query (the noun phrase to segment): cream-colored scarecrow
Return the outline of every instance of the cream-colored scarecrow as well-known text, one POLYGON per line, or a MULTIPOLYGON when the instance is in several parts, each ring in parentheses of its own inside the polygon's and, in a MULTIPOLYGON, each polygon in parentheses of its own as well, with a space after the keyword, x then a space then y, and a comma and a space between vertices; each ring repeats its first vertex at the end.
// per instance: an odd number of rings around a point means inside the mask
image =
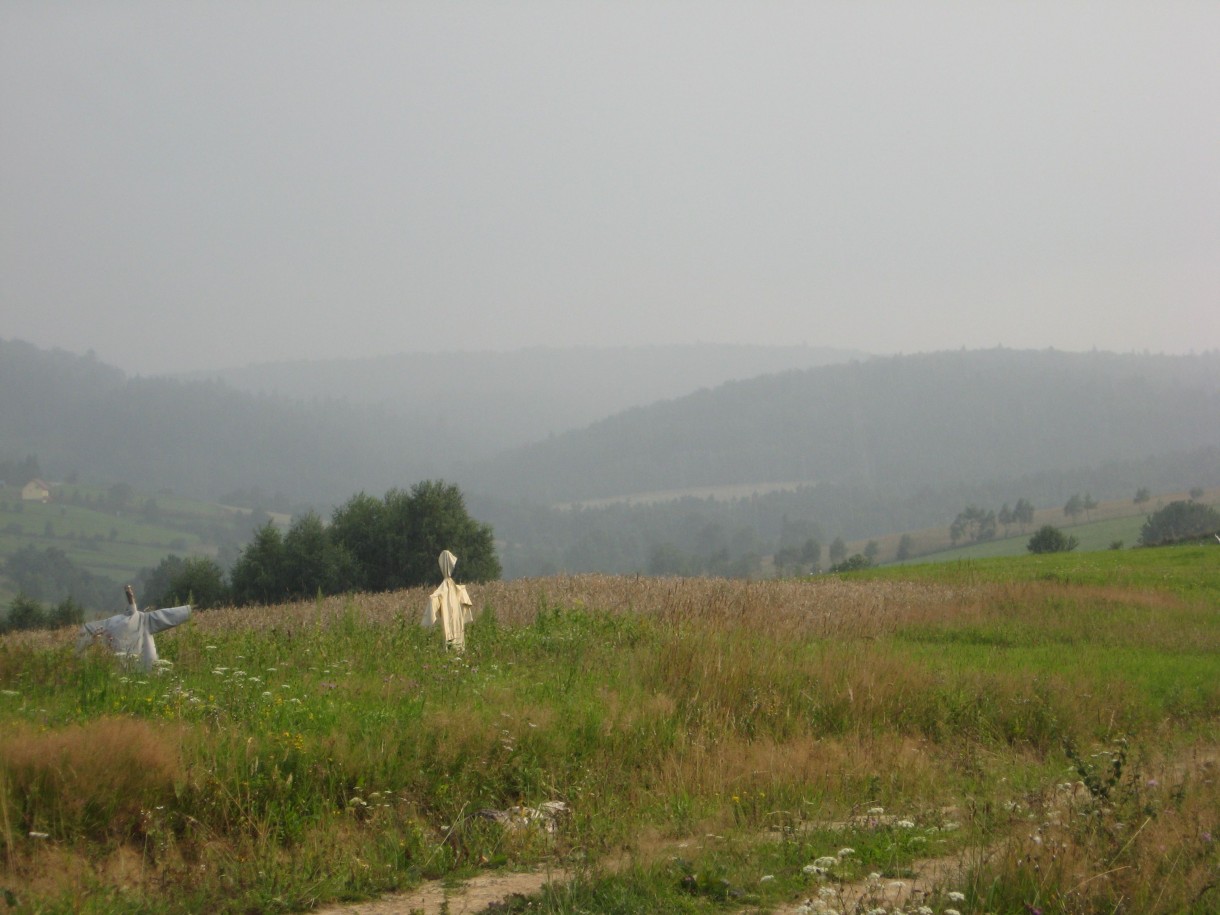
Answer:
POLYGON ((439 558, 439 564, 444 577, 442 583, 429 597, 423 622, 425 626, 433 626, 439 618, 443 626, 447 646, 462 652, 465 646, 465 624, 473 621, 471 609, 473 605, 465 585, 457 584, 451 577, 458 558, 448 550, 443 550, 439 558))

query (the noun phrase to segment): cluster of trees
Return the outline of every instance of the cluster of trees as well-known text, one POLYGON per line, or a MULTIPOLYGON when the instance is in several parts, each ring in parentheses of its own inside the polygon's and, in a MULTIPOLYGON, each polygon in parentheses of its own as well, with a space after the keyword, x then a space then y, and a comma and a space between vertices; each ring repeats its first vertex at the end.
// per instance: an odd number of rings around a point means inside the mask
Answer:
POLYGON ((167 557, 144 578, 143 588, 150 600, 163 606, 189 602, 202 609, 221 604, 265 604, 350 591, 378 592, 439 582, 437 558, 445 548, 458 555, 460 575, 466 581, 488 581, 502 575, 490 527, 469 517, 461 490, 442 481, 423 481, 407 492, 392 488, 381 500, 360 492, 334 511, 328 525, 313 511, 296 518, 286 533, 270 521, 259 528, 230 570, 227 582, 218 564, 206 558, 167 557))
POLYGON ((1143 546, 1156 546, 1200 538, 1220 534, 1220 513, 1213 507, 1192 499, 1191 501, 1174 501, 1150 515, 1142 526, 1139 541, 1143 546))
POLYGON ((795 575, 813 573, 819 570, 822 549, 821 544, 814 538, 808 538, 800 547, 794 546, 783 546, 773 554, 773 561, 777 575, 795 575))
POLYGON ((0 459, 0 482, 8 485, 23 486, 32 479, 41 477, 38 459, 35 455, 29 455, 23 459, 19 460, 9 459, 0 459))
POLYGON ((1034 515, 1033 505, 1028 499, 1020 498, 1012 508, 1006 501, 1001 507, 998 513, 993 510, 985 510, 975 505, 970 505, 956 516, 949 529, 950 539, 955 546, 962 540, 969 542, 982 542, 996 538, 999 527, 1003 527, 1005 536, 1013 525, 1018 525, 1023 533, 1028 524, 1032 523, 1034 515))
POLYGON ((84 608, 69 597, 52 607, 45 607, 38 601, 24 594, 18 594, 11 602, 6 617, 0 620, 0 634, 24 630, 57 628, 69 625, 79 625, 84 620, 84 608))
POLYGON ((33 600, 57 603, 70 600, 92 610, 100 610, 123 605, 121 589, 110 579, 76 566, 63 550, 53 547, 41 549, 29 544, 11 554, 4 562, 4 572, 17 591, 33 600))
POLYGON ((1071 495, 1063 507, 1064 515, 1074 521, 1083 513, 1088 521, 1090 511, 1098 507, 1098 503, 1087 491, 1083 496, 1076 494, 1071 495))
POLYGON ((755 578, 762 574, 762 555, 756 551, 752 550, 735 557, 731 555, 728 549, 720 549, 708 555, 686 552, 673 543, 665 542, 653 547, 649 556, 647 574, 657 576, 755 578))
POLYGON ((830 573, 838 573, 856 571, 869 568, 874 565, 874 560, 864 553, 857 553, 831 566, 829 570, 830 573))

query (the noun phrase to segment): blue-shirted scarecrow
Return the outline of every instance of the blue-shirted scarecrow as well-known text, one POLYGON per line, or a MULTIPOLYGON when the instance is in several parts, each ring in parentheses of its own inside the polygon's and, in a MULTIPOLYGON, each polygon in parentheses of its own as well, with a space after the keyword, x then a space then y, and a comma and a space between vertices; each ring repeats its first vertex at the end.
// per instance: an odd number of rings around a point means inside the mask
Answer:
POLYGON ((84 623, 78 642, 78 650, 85 650, 93 641, 101 640, 118 656, 136 660, 145 671, 151 670, 156 664, 158 657, 153 638, 154 634, 181 624, 189 618, 192 608, 188 605, 141 612, 137 606, 133 589, 129 584, 125 590, 127 601, 126 611, 106 619, 84 623))

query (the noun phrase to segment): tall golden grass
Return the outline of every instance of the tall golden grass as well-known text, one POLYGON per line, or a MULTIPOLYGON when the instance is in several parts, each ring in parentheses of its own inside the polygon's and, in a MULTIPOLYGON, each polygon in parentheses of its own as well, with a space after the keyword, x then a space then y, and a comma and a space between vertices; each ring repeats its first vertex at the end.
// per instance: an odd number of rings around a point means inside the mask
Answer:
POLYGON ((0 770, 4 775, 7 790, 1 801, 21 798, 20 808, 6 810, 6 820, 26 832, 48 832, 67 837, 90 835, 141 835, 147 812, 170 801, 182 774, 177 739, 145 721, 122 718, 105 718, 53 731, 41 731, 29 725, 16 725, 0 736, 0 770))

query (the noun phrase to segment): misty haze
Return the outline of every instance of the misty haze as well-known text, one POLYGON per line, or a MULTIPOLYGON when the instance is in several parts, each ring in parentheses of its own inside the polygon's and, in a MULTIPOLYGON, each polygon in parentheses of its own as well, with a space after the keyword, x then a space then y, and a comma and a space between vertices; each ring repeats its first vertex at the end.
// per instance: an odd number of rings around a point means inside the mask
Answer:
POLYGON ((0 0, 0 848, 0 895, 15 912, 429 912, 1023 913, 1172 915, 1217 911, 1220 540, 1220 3, 654 3, 40 3, 0 0))

